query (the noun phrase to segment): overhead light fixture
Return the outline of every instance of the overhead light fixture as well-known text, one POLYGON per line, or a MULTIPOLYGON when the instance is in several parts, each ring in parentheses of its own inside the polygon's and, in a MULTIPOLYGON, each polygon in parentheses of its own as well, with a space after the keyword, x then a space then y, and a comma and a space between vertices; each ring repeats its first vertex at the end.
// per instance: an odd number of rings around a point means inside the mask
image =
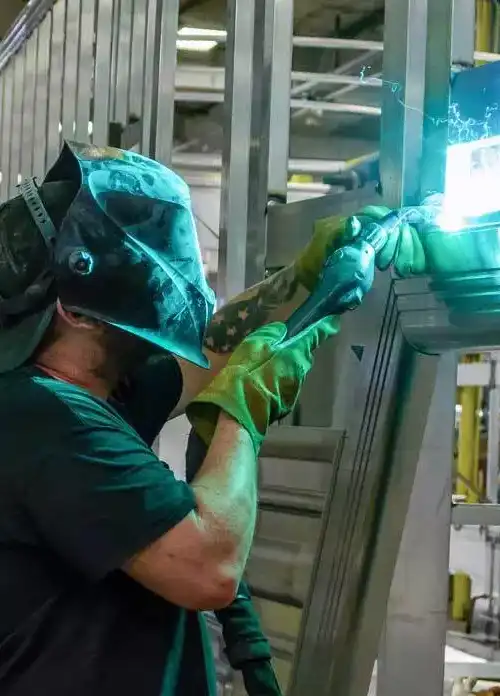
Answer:
POLYGON ((179 39, 177 41, 177 49, 180 50, 202 52, 208 52, 217 46, 218 40, 227 38, 227 32, 223 30, 188 27, 182 27, 178 32, 179 39))
POLYGON ((176 42, 177 48, 178 50, 202 52, 208 52, 217 46, 217 41, 203 40, 186 40, 178 39, 176 42))
POLYGON ((227 37, 227 32, 224 30, 210 29, 187 27, 182 27, 178 32, 179 36, 191 36, 195 37, 216 39, 218 38, 222 39, 227 37))

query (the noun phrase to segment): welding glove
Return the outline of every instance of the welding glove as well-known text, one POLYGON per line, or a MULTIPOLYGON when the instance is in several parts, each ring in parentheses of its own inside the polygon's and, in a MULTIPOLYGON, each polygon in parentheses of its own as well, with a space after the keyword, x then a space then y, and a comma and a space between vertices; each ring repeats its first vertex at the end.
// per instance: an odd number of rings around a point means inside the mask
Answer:
POLYGON ((338 319, 329 317, 310 326, 291 339, 286 339, 286 326, 282 323, 272 323, 260 328, 244 339, 231 356, 226 366, 207 387, 187 408, 186 415, 198 434, 207 445, 213 436, 220 411, 224 411, 240 423, 250 434, 257 453, 271 423, 281 419, 294 409, 303 383, 313 364, 313 353, 317 346, 338 331, 338 319))
MULTIPOLYGON (((313 237, 296 260, 295 265, 299 282, 312 293, 319 275, 328 256, 344 245, 352 241, 358 230, 349 225, 349 218, 337 216, 319 220, 315 223, 313 237)), ((402 223, 394 231, 383 250, 377 256, 377 267, 385 271, 391 264, 398 275, 403 277, 425 272, 425 257, 422 245, 417 231, 410 225, 402 223)), ((371 206, 364 209, 357 217, 360 222, 367 221, 378 221, 391 212, 388 208, 381 206, 371 206)))

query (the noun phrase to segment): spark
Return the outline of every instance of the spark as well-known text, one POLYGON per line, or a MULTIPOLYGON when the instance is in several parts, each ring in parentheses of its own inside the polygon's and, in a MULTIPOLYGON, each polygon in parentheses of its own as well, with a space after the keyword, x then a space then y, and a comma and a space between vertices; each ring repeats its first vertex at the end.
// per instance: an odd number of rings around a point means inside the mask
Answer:
MULTIPOLYGON (((382 87, 389 88, 396 98, 398 102, 404 109, 417 112, 436 126, 448 124, 449 130, 449 144, 451 145, 490 138, 492 134, 491 123, 492 117, 500 108, 499 104, 494 104, 487 107, 485 111, 484 119, 480 120, 472 118, 462 118, 457 103, 450 103, 447 117, 432 117, 417 107, 413 107, 405 102, 401 95, 403 91, 403 87, 402 83, 381 79, 382 87)), ((363 65, 360 71, 359 79, 361 84, 366 83, 370 80, 368 73, 371 69, 371 65, 363 65)))

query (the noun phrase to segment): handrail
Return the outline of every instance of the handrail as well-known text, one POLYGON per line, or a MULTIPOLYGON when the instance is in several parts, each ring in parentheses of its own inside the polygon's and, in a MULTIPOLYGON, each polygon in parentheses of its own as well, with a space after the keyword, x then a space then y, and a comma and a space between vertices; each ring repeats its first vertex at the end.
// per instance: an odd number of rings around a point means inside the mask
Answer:
POLYGON ((16 19, 12 25, 4 38, 0 43, 0 71, 4 68, 6 64, 19 50, 25 42, 51 9, 57 0, 30 0, 26 6, 16 19))

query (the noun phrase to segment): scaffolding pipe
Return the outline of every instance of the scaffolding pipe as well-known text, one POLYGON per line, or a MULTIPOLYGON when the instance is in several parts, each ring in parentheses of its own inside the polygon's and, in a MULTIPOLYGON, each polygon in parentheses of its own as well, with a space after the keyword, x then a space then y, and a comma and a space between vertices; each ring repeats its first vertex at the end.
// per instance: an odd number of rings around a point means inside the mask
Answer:
MULTIPOLYGON (((176 86, 179 91, 186 89, 192 90, 223 91, 225 86, 225 69, 221 67, 195 66, 181 66, 177 68, 176 79, 176 86)), ((379 77, 369 76, 363 78, 359 75, 351 75, 335 71, 322 73, 301 71, 292 71, 291 76, 292 82, 299 82, 316 85, 324 84, 347 85, 357 87, 365 86, 378 88, 382 86, 383 82, 379 77)), ((305 85, 297 85, 297 91, 292 88, 292 96, 298 94, 305 85)))
MULTIPOLYGON (((172 161, 173 166, 178 169, 219 172, 221 168, 222 164, 221 154, 216 153, 197 153, 175 152, 174 150, 172 161)), ((290 174, 299 173, 304 173, 327 174, 338 173, 346 170, 346 162, 339 160, 301 159, 290 159, 288 166, 288 171, 290 174)))
MULTIPOLYGON (((299 99, 292 99, 290 105, 293 110, 325 111, 344 114, 349 114, 365 116, 373 116, 377 117, 381 115, 381 108, 369 105, 341 103, 323 101, 299 99)), ((180 102, 211 103, 223 103, 224 99, 224 92, 208 91, 177 90, 175 93, 175 101, 180 102)))

